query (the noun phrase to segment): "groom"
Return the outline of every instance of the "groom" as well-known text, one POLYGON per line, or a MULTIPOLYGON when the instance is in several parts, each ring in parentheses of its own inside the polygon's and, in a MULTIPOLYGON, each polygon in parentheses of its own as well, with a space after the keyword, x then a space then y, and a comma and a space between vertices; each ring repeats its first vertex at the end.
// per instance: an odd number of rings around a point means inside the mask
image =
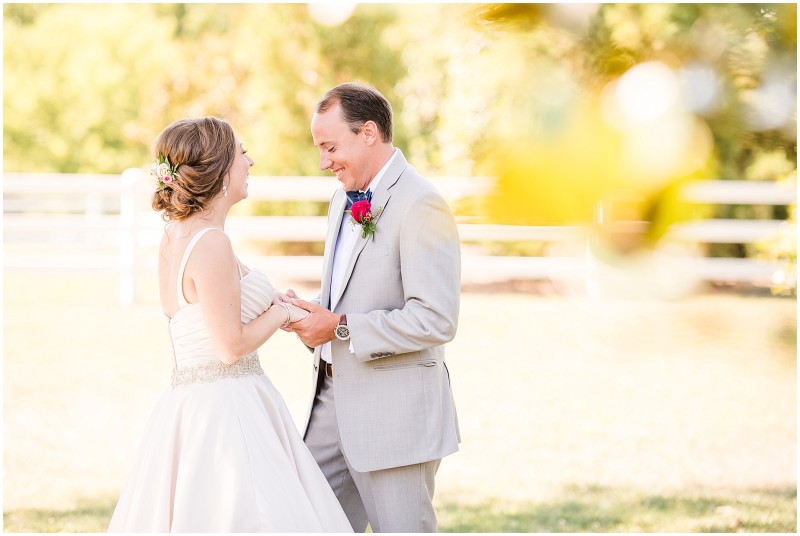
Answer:
POLYGON ((313 303, 295 298, 291 301, 311 314, 290 327, 307 346, 314 348, 314 395, 305 429, 305 441, 336 494, 355 531, 365 532, 368 521, 374 532, 434 532, 438 526, 432 503, 435 475, 442 458, 457 451, 460 436, 443 346, 456 334, 460 293, 460 244, 454 218, 445 201, 430 182, 419 175, 392 142, 392 109, 383 94, 368 86, 346 82, 328 91, 318 103, 311 123, 312 139, 320 154, 320 169, 333 171, 342 184, 330 201, 321 293, 313 303))

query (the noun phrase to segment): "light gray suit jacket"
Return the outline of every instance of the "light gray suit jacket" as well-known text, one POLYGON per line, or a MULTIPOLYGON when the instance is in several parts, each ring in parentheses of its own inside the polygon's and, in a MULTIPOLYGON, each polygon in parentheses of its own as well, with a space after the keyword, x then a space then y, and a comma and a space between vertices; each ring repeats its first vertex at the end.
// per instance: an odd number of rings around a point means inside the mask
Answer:
MULTIPOLYGON (((397 467, 439 459, 458 450, 460 438, 455 407, 445 360, 445 346, 456 334, 460 295, 460 242, 454 218, 447 204, 432 184, 418 174, 397 148, 398 153, 380 181, 372 199, 373 210, 383 207, 373 239, 359 237, 347 265, 342 293, 338 300, 330 300, 332 259, 340 226, 352 224, 341 217, 346 207, 346 195, 340 188, 334 193, 329 209, 320 304, 329 308, 332 301, 336 304, 334 312, 347 314, 354 354, 349 349, 350 341, 332 340, 333 382, 337 419, 344 454, 355 470, 365 472, 397 467)), ((321 346, 314 351, 314 385, 316 389, 321 346)), ((308 429, 313 397, 304 428, 308 429)))

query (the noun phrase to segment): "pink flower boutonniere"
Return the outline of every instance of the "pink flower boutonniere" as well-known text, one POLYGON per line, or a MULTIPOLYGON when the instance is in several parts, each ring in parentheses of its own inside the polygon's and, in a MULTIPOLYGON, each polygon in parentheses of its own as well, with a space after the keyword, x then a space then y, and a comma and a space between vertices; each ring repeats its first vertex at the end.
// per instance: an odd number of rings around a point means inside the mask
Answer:
POLYGON ((362 200, 353 203, 347 212, 351 215, 353 223, 361 225, 362 229, 362 238, 366 238, 371 236, 374 241, 374 234, 376 231, 376 221, 382 211, 382 207, 378 207, 373 213, 371 203, 367 200, 362 200))

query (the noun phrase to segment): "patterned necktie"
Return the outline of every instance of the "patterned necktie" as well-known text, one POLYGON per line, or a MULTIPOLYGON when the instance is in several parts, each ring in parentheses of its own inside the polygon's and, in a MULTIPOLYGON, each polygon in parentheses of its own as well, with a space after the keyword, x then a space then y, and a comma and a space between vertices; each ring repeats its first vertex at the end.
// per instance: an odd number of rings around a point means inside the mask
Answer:
POLYGON ((366 200, 371 202, 372 197, 372 193, 369 189, 365 192, 355 191, 346 191, 346 194, 349 200, 348 207, 354 203, 358 201, 366 200))

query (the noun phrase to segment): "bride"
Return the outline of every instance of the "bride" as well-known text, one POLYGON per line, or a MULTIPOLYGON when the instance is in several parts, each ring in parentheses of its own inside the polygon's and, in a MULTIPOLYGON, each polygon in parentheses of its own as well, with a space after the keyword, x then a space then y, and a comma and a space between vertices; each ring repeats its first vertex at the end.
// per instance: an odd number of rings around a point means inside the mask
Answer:
POLYGON ((119 499, 108 530, 116 532, 351 532, 351 527, 327 481, 302 440, 279 393, 262 371, 256 350, 281 327, 303 318, 307 312, 281 301, 265 275, 240 264, 223 229, 230 207, 247 196, 247 180, 252 162, 228 123, 213 117, 177 121, 162 131, 155 142, 156 161, 150 171, 158 183, 151 205, 168 221, 160 246, 159 271, 161 305, 167 317, 175 361, 170 387, 162 394, 148 422, 133 471, 119 499))

